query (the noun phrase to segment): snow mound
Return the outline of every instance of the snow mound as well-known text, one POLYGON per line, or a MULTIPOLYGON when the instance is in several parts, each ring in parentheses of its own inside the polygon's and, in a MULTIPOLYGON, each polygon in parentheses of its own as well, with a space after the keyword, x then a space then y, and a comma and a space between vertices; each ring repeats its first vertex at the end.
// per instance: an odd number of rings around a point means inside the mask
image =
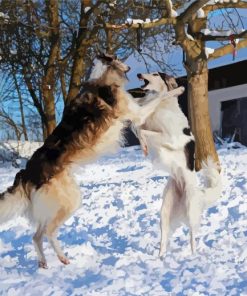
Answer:
POLYGON ((13 159, 20 158, 29 158, 33 153, 36 150, 44 143, 40 142, 31 142, 25 141, 21 142, 13 141, 9 140, 11 141, 4 142, 0 142, 0 160, 3 161, 12 161, 13 159))

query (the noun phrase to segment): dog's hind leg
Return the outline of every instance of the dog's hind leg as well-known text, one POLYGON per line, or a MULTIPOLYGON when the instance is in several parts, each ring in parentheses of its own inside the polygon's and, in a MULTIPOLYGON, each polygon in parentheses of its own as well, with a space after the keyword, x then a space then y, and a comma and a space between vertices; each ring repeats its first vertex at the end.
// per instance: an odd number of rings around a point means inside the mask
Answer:
POLYGON ((45 227, 40 224, 34 236, 33 235, 33 240, 34 246, 38 256, 38 265, 39 267, 47 269, 48 268, 44 253, 43 248, 43 238, 45 230, 45 227))
POLYGON ((196 250, 196 243, 194 234, 194 230, 192 229, 190 229, 190 241, 191 249, 191 253, 194 254, 196 250))
POLYGON ((168 212, 166 207, 166 203, 163 201, 162 207, 161 210, 161 219, 160 223, 161 231, 161 240, 160 244, 159 257, 163 257, 166 252, 168 242, 169 232, 170 231, 169 226, 169 219, 168 212))
POLYGON ((186 191, 187 205, 187 215, 190 231, 190 240, 191 250, 192 254, 194 254, 196 250, 196 245, 195 236, 197 232, 200 225, 201 217, 201 213, 200 196, 198 196, 199 192, 196 188, 192 188, 188 189, 187 187, 186 191))
POLYGON ((200 216, 195 212, 196 211, 191 209, 190 211, 189 209, 189 221, 190 235, 190 239, 191 251, 193 255, 196 251, 196 243, 195 236, 198 231, 198 230, 200 223, 200 216))
POLYGON ((60 208, 55 217, 47 224, 46 229, 46 235, 51 245, 58 257, 61 262, 66 265, 70 263, 68 258, 66 257, 61 248, 60 245, 59 241, 57 239, 57 231, 59 227, 60 226, 61 226, 72 213, 72 211, 70 212, 69 213, 67 209, 65 210, 64 208, 60 208))
POLYGON ((174 179, 170 178, 168 181, 167 185, 164 190, 163 196, 163 200, 160 217, 161 215, 161 221, 160 225, 161 229, 161 239, 159 256, 162 257, 165 253, 167 248, 169 235, 171 231, 171 224, 172 220, 177 217, 173 217, 174 206, 174 202, 177 198, 176 194, 176 183, 174 179))

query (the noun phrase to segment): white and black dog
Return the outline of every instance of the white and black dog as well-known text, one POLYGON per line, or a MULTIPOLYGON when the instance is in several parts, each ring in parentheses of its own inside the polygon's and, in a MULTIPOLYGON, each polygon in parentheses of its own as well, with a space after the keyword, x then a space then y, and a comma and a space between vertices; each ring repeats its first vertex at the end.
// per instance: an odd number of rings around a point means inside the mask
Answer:
MULTIPOLYGON (((182 223, 186 224, 190 227, 192 253, 195 249, 195 234, 200 224, 202 211, 211 205, 220 197, 221 191, 221 178, 218 169, 218 165, 210 159, 204 161, 202 171, 205 178, 205 188, 199 188, 197 184, 197 177, 194 168, 194 163, 195 143, 193 134, 191 132, 187 118, 179 107, 177 96, 171 97, 169 96, 159 104, 154 113, 149 116, 141 127, 134 129, 140 141, 141 146, 145 154, 149 154, 155 167, 164 169, 169 172, 170 176, 166 187, 163 194, 163 202, 161 210, 161 233, 160 256, 162 256, 166 251, 169 235, 182 223)), ((168 75, 159 72, 148 74, 137 74, 138 78, 144 81, 144 85, 141 88, 148 94, 143 97, 136 100, 141 107, 147 99, 149 101, 156 97, 150 96, 149 92, 157 92, 157 96, 168 93, 178 87, 175 79, 168 75)))

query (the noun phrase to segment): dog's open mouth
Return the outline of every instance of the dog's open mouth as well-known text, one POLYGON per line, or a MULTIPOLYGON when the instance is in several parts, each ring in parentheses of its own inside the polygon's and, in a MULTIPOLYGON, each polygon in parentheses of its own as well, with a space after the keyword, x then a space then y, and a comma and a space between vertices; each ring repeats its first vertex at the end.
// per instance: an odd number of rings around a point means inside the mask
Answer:
POLYGON ((139 80, 144 81, 144 84, 141 86, 139 87, 142 88, 146 87, 149 83, 150 82, 146 79, 139 76, 139 78, 138 76, 139 80))
POLYGON ((149 83, 150 82, 146 79, 142 79, 144 80, 144 85, 141 86, 141 88, 142 88, 146 87, 149 83))

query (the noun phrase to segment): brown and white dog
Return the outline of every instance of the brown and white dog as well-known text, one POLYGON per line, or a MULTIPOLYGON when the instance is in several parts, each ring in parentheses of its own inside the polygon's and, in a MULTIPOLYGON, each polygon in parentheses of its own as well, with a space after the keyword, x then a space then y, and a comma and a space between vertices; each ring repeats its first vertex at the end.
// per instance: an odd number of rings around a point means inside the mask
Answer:
POLYGON ((123 87, 126 79, 124 74, 129 70, 129 66, 110 56, 103 55, 98 57, 97 62, 104 70, 96 77, 98 68, 94 67, 92 77, 84 86, 82 91, 69 105, 65 107, 62 119, 51 135, 47 138, 42 147, 35 151, 31 158, 26 164, 26 168, 17 173, 13 185, 0 195, 0 222, 4 222, 18 215, 25 215, 38 227, 33 239, 34 245, 37 252, 40 267, 47 268, 47 264, 42 245, 44 235, 46 235, 61 262, 65 264, 69 263, 56 238, 56 233, 60 225, 65 222, 80 205, 80 191, 72 176, 71 171, 73 164, 86 163, 118 146, 121 141, 121 131, 125 120, 129 115, 128 103, 123 87))
POLYGON ((62 119, 51 135, 47 138, 42 147, 37 150, 26 164, 26 168, 17 173, 13 185, 0 195, 0 222, 4 222, 19 215, 25 215, 38 227, 33 239, 34 245, 37 252, 40 267, 48 268, 43 249, 43 237, 46 235, 61 262, 69 265, 69 261, 64 254, 56 237, 56 233, 60 225, 65 222, 80 205, 80 191, 72 176, 71 170, 74 164, 85 164, 104 154, 115 150, 122 141, 121 132, 127 119, 134 121, 137 125, 142 124, 158 105, 159 99, 147 104, 141 108, 135 103, 132 98, 123 88, 126 81, 126 73, 130 68, 115 57, 107 55, 100 55, 96 60, 88 82, 84 84, 82 92, 65 108, 62 119))

